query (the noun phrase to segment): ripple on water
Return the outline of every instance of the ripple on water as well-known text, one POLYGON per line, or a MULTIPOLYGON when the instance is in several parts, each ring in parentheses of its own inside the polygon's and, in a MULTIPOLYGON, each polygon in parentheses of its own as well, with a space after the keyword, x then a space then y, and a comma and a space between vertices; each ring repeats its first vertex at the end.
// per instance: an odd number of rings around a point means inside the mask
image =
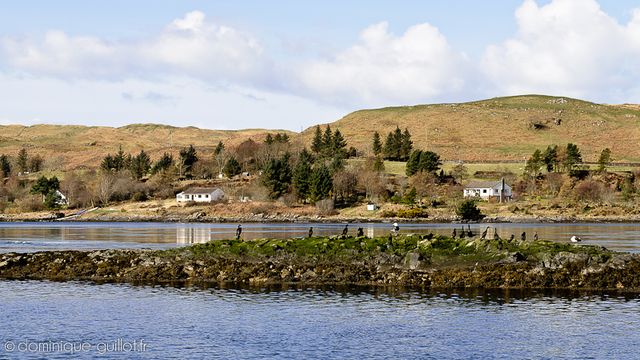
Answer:
POLYGON ((209 358, 273 358, 323 357, 328 358, 513 358, 633 358, 640 349, 638 297, 634 295, 620 296, 606 294, 479 291, 456 293, 383 292, 375 289, 313 289, 263 290, 148 286, 113 284, 98 285, 79 282, 0 281, 2 328, 0 341, 28 339, 32 341, 79 341, 98 342, 116 339, 144 339, 151 347, 142 357, 209 358))

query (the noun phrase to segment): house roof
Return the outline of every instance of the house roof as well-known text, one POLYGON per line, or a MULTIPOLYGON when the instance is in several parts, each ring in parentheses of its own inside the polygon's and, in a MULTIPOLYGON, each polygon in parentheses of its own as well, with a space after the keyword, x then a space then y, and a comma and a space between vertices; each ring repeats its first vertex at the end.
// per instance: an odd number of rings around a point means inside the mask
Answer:
MULTIPOLYGON (((490 181, 472 181, 468 183, 465 187, 466 188, 490 188, 499 187, 502 181, 503 180, 492 180, 490 181)), ((505 183, 505 186, 509 186, 509 185, 505 183)))
POLYGON ((223 191, 219 188, 209 188, 199 187, 197 188, 190 188, 182 192, 182 193, 186 195, 201 194, 210 194, 218 190, 223 191))

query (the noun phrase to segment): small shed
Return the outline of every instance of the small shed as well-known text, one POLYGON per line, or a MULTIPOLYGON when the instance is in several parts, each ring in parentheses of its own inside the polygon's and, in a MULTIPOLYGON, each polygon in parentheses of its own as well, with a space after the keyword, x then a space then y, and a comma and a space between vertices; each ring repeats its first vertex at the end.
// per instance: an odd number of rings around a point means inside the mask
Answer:
POLYGON ((506 183, 503 177, 501 180, 491 181, 472 181, 465 186, 463 194, 465 198, 474 197, 478 197, 485 200, 494 199, 501 201, 511 200, 512 196, 512 187, 506 183))
POLYGON ((208 203, 222 200, 225 195, 223 191, 219 188, 191 188, 182 192, 181 192, 176 195, 176 200, 178 203, 191 202, 199 202, 208 203))

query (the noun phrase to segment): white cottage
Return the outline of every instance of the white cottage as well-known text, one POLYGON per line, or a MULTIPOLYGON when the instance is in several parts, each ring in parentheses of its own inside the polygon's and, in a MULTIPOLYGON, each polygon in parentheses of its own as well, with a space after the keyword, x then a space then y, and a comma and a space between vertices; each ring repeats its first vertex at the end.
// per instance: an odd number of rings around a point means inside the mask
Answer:
POLYGON ((191 202, 208 202, 208 203, 221 200, 224 198, 224 192, 219 188, 191 188, 182 192, 181 192, 176 195, 176 200, 178 203, 191 202))
POLYGON ((464 187, 464 198, 473 197, 479 197, 486 200, 493 198, 497 199, 501 201, 507 200, 511 200, 512 196, 512 190, 510 186, 504 182, 504 178, 497 181, 472 181, 464 187))

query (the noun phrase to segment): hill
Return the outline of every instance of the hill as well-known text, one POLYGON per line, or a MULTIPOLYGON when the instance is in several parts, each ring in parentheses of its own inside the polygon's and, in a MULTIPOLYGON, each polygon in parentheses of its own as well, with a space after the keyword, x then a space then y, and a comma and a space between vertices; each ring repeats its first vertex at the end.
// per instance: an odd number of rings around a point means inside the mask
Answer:
MULTIPOLYGON (((601 149, 611 148, 615 162, 640 162, 640 108, 636 105, 604 105, 570 98, 535 95, 520 96, 505 97, 465 103, 461 103, 408 106, 356 111, 331 124, 332 129, 340 129, 349 144, 361 150, 370 151, 373 131, 379 131, 384 142, 386 134, 398 126, 402 129, 408 128, 412 135, 414 146, 435 151, 447 160, 483 161, 522 160, 529 156, 536 148, 543 149, 552 144, 563 145, 570 142, 578 145, 585 161, 596 161, 601 149)), ((304 143, 310 143, 314 130, 314 126, 301 133, 304 143)))
MULTIPOLYGON (((181 148, 193 144, 199 150, 211 153, 220 140, 231 146, 250 138, 257 140, 263 139, 267 132, 275 133, 279 130, 270 130, 252 129, 232 131, 210 130, 188 127, 183 128, 154 124, 134 124, 118 128, 110 127, 97 127, 66 125, 45 125, 23 126, 18 125, 0 126, 0 153, 16 155, 21 148, 25 147, 30 155, 38 154, 44 157, 46 162, 57 162, 53 167, 61 167, 65 169, 74 169, 82 167, 96 168, 106 154, 117 152, 120 147, 126 152, 136 153, 143 149, 151 155, 152 159, 158 159, 163 152, 178 153, 181 148)), ((287 132, 290 136, 295 133, 287 132)))
MULTIPOLYGON (((370 151, 373 131, 378 131, 384 140, 387 134, 398 126, 411 132, 415 147, 436 151, 443 159, 487 162, 511 160, 523 161, 537 148, 542 149, 551 144, 563 145, 569 142, 575 143, 580 147, 585 161, 595 161, 603 148, 608 147, 612 150, 614 162, 640 162, 640 105, 603 105, 570 98, 534 95, 525 95, 461 103, 408 106, 356 111, 329 125, 334 129, 340 129, 349 144, 366 153, 370 151)), ((0 154, 16 155, 22 147, 26 147, 30 155, 40 154, 55 168, 73 169, 85 167, 97 167, 106 153, 116 153, 121 145, 125 152, 137 153, 143 148, 155 160, 164 152, 176 154, 183 147, 193 144, 200 151, 211 154, 217 142, 222 141, 230 148, 247 139, 262 140, 267 133, 283 132, 279 130, 250 129, 229 131, 200 129, 193 127, 182 128, 155 124, 135 124, 117 128, 67 125, 0 126, 0 154)), ((310 144, 315 126, 300 133, 286 131, 294 143, 310 144)))

